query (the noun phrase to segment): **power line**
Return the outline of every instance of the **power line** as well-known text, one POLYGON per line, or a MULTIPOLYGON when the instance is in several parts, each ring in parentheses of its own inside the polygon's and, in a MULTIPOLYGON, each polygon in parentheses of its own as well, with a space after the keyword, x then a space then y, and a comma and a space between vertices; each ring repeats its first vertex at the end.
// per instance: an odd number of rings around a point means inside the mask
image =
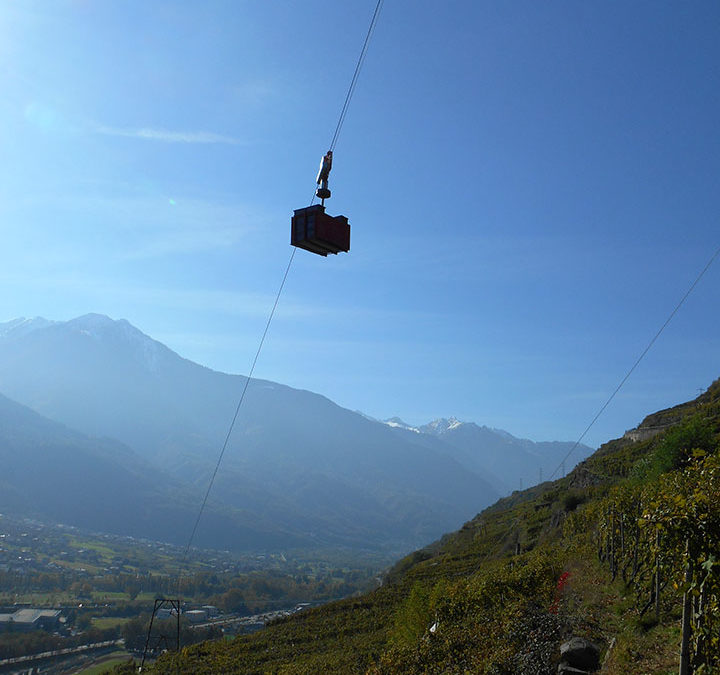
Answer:
MULTIPOLYGON (((561 469, 564 478, 565 472, 565 463, 620 390, 663 332, 716 259, 720 254, 720 247, 715 251, 689 288, 667 318, 616 388, 605 402, 557 467, 547 480, 552 481, 561 469)), ((510 525, 505 534, 501 537, 500 541, 506 540, 521 519, 518 515, 510 525)), ((491 550, 484 557, 483 562, 490 558, 491 550)))
MULTIPOLYGON (((225 453, 253 374, 278 304, 297 250, 293 248, 292 252, 266 324, 249 373, 244 385, 227 433, 189 538, 184 552, 183 561, 186 561, 213 486, 225 453)), ((371 37, 377 23, 381 7, 384 0, 378 0, 346 96, 340 114, 331 143, 331 150, 335 147, 366 55, 371 37)), ((315 198, 314 192, 311 204, 315 198)), ((178 583, 178 591, 180 584, 180 577, 178 583)))
POLYGON ((720 253, 720 246, 710 258, 707 263, 678 303, 635 362, 609 397, 605 402, 574 444, 551 475, 549 480, 553 479, 564 464, 615 397, 652 347, 706 273, 720 253))
MULTIPOLYGON (((197 531, 230 439, 266 338, 294 259, 297 248, 293 248, 256 352, 248 375, 245 382, 238 402, 207 488, 188 540, 178 574, 177 586, 178 594, 178 608, 181 604, 179 599, 182 577, 182 567, 186 561, 197 531)), ((378 0, 349 88, 344 101, 331 143, 331 151, 335 147, 366 55, 371 36, 375 28, 383 0, 378 0)), ((147 642, 143 655, 143 664, 147 653, 147 642)), ((148 635, 149 642, 152 623, 151 619, 148 635)), ((311 205, 316 197, 314 190, 311 205)), ((180 646, 179 635, 177 647, 179 652, 180 646)), ((156 608, 153 612, 154 619, 157 607, 156 602, 156 608)))
POLYGON ((277 307, 295 255, 297 248, 293 249, 274 302, 249 372, 244 385, 230 425, 224 440, 218 459, 203 500, 185 550, 184 559, 186 559, 208 499, 233 430, 241 407, 248 389, 249 384, 253 374, 277 307))
POLYGON ((359 75, 363 65, 371 37, 374 31, 384 0, 378 0, 363 45, 346 95, 329 149, 334 150, 351 100, 356 86, 359 75))

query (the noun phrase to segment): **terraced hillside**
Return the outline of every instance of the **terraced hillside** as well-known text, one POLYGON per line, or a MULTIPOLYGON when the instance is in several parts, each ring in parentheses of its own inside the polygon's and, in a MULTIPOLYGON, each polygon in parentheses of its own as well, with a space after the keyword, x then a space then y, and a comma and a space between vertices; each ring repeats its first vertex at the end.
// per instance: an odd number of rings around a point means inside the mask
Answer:
POLYGON ((162 657, 145 672, 158 673, 361 673, 371 675, 403 673, 469 673, 542 675, 557 672, 560 642, 574 635, 598 644, 605 674, 677 672, 682 650, 688 673, 720 673, 720 514, 720 380, 696 400, 649 416, 636 430, 606 444, 563 479, 518 492, 482 512, 458 531, 398 562, 377 591, 305 612, 277 623, 256 634, 226 642, 199 644, 162 657))

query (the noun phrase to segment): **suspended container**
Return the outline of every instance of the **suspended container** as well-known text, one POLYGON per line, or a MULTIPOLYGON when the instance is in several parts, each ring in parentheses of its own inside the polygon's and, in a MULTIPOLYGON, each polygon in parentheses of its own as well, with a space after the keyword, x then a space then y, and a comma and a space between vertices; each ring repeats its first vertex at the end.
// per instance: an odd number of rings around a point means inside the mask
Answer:
POLYGON ((325 206, 318 204, 293 211, 291 231, 291 244, 295 246, 326 257, 329 253, 348 252, 350 245, 350 227, 346 216, 331 216, 325 213, 325 206))

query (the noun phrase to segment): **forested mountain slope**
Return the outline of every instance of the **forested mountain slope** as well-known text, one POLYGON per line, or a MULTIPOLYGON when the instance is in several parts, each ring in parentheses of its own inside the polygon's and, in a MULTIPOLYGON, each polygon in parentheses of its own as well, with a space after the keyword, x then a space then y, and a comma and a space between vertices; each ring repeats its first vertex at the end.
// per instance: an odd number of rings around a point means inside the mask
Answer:
POLYGON ((334 603, 277 623, 252 636, 186 648, 180 655, 166 654, 147 672, 166 673, 426 673, 546 674, 557 672, 560 642, 571 635, 588 638, 599 646, 605 674, 677 672, 682 642, 689 672, 717 673, 720 666, 720 565, 716 560, 720 545, 720 381, 696 400, 649 416, 636 430, 606 444, 563 479, 503 498, 451 535, 401 560, 388 574, 383 586, 370 594, 334 603))

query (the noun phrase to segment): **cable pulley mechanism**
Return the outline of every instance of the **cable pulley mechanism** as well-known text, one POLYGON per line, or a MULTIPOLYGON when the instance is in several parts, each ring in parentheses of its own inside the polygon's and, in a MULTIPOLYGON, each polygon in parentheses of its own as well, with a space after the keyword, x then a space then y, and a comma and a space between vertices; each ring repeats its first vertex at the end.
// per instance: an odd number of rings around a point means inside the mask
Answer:
POLYGON ((291 222, 291 245, 326 257, 330 253, 335 254, 349 251, 350 243, 350 227, 346 216, 332 216, 326 213, 324 204, 325 200, 332 195, 328 185, 329 176, 332 166, 333 153, 330 149, 322 158, 316 181, 318 187, 314 195, 321 199, 321 203, 295 210, 291 222))
POLYGON ((322 158, 316 180, 316 184, 319 186, 316 191, 315 195, 321 199, 321 203, 324 207, 324 200, 331 197, 331 192, 328 187, 329 176, 332 166, 333 151, 329 150, 322 158))

